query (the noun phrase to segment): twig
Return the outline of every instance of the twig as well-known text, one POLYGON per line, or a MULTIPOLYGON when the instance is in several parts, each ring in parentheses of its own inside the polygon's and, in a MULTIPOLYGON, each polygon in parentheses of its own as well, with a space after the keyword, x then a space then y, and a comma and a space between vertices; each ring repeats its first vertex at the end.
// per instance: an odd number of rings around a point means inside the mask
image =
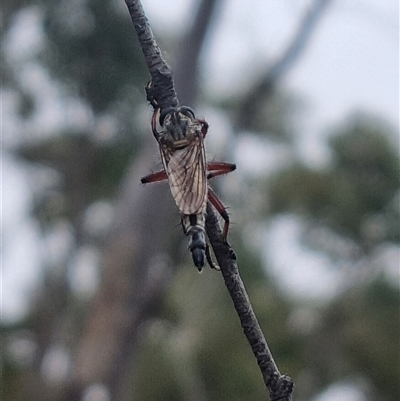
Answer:
MULTIPOLYGON (((252 308, 237 267, 235 253, 229 245, 221 240, 222 232, 218 220, 212 207, 208 202, 207 206, 206 231, 218 262, 221 268, 222 274, 240 320, 244 332, 249 342, 262 374, 264 382, 269 392, 271 401, 291 401, 291 396, 293 389, 293 384, 289 376, 281 375, 273 359, 264 336, 252 308)), ((172 72, 163 59, 159 48, 156 43, 147 19, 139 0, 125 0, 128 6, 133 23, 152 78, 152 85, 147 90, 148 99, 153 106, 161 107, 176 106, 178 102, 173 83, 172 72), (169 91, 164 94, 164 90, 169 91)))
POLYGON ((147 99, 154 107, 155 104, 162 109, 169 107, 174 107, 178 105, 178 99, 174 87, 173 76, 172 71, 163 58, 159 47, 156 42, 149 23, 142 6, 140 0, 125 0, 128 7, 133 24, 142 49, 151 78, 150 84, 146 87, 147 99))
POLYGON ((219 222, 212 207, 208 202, 207 207, 206 230, 215 255, 225 281, 225 284, 231 296, 234 306, 239 317, 244 334, 245 334, 255 356, 263 377, 264 382, 270 394, 271 401, 288 401, 292 400, 293 383, 289 376, 281 375, 273 358, 259 324, 253 310, 243 283, 238 270, 235 253, 229 244, 221 240, 222 231, 219 222))

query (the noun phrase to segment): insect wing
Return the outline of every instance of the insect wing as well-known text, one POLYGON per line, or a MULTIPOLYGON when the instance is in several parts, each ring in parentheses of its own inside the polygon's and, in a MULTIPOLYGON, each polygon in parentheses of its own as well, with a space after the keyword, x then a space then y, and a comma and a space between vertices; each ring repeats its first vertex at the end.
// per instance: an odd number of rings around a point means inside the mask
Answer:
POLYGON ((207 187, 205 151, 202 138, 195 138, 189 145, 182 149, 178 149, 172 152, 162 149, 162 155, 165 168, 168 177, 170 189, 173 197, 181 213, 188 215, 193 214, 204 213, 207 199, 207 187))

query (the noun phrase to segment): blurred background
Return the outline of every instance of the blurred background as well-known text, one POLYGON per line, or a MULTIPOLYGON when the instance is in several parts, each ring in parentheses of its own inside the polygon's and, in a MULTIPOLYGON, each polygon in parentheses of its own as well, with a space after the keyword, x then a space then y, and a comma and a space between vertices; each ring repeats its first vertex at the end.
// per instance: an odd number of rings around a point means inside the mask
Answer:
MULTIPOLYGON (((207 268, 199 275, 193 264, 167 184, 141 185, 139 178, 160 168, 158 150, 150 129, 151 107, 146 103, 144 89, 149 77, 124 0, 7 1, 2 2, 1 70, 2 126, 2 249, 1 394, 4 401, 41 400, 84 401, 129 400, 213 401, 266 400, 266 390, 219 273, 207 268)), ((211 123, 206 148, 210 159, 237 163, 237 171, 211 182, 231 213, 230 241, 238 255, 239 267, 254 308, 280 370, 294 379, 296 401, 391 401, 400 400, 399 259, 399 4, 395 0, 330 0, 204 0, 142 1, 163 55, 174 70, 178 97, 211 123)))

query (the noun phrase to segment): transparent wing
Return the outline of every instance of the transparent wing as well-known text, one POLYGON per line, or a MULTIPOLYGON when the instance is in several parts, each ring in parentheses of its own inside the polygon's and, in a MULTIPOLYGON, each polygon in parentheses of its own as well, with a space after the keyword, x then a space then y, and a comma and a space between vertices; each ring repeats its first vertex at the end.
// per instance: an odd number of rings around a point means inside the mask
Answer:
POLYGON ((193 214, 204 213, 207 199, 207 189, 206 166, 205 152, 202 138, 196 138, 186 147, 182 149, 178 149, 172 152, 168 150, 162 149, 162 154, 165 170, 168 176, 169 184, 172 195, 181 213, 188 215, 193 214))

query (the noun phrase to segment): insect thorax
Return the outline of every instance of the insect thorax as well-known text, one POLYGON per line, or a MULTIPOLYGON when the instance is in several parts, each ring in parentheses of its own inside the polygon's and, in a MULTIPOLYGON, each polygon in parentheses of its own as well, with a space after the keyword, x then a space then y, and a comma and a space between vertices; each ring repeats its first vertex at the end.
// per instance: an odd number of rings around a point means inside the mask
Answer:
POLYGON ((201 135, 202 124, 197 121, 178 111, 172 112, 166 116, 163 125, 163 129, 160 133, 160 142, 171 149, 178 149, 189 145, 193 140, 201 135))

